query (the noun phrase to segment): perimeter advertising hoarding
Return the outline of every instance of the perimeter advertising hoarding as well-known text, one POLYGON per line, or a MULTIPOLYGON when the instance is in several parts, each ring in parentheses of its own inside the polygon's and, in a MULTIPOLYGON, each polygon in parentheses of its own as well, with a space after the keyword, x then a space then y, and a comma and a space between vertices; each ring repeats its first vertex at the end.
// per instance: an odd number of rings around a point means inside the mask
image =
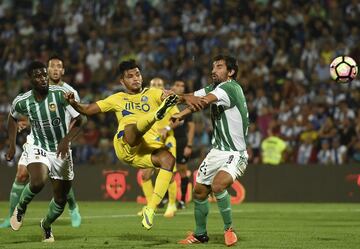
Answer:
MULTIPOLYGON (((249 165, 245 175, 229 189, 233 203, 239 203, 243 201, 256 202, 355 202, 360 201, 360 166, 352 165, 346 165, 340 166, 330 165, 326 166, 318 165, 298 166, 300 165, 281 165, 277 166, 259 165, 249 165)), ((74 188, 77 200, 92 201, 99 201, 103 200, 114 201, 136 201, 140 203, 146 202, 140 187, 141 181, 141 177, 134 168, 124 166, 120 167, 114 166, 89 165, 75 166, 75 173, 74 188)), ((15 167, 10 168, 2 165, 0 167, 0 201, 8 200, 9 193, 15 174, 15 167)), ((45 188, 34 200, 49 200, 51 195, 49 183, 45 188)), ((192 185, 188 185, 187 201, 191 201, 191 189, 192 185)), ((180 178, 178 175, 176 179, 180 185, 180 178)), ((177 197, 180 198, 180 192, 177 197)))

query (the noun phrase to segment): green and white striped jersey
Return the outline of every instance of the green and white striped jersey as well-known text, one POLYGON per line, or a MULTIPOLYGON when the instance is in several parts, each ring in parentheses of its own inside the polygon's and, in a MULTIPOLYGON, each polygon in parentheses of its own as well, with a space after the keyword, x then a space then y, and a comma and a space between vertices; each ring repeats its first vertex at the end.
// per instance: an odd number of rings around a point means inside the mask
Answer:
POLYGON ((212 144, 214 148, 225 151, 246 151, 246 144, 249 122, 249 116, 245 96, 239 83, 234 80, 231 80, 221 83, 214 88, 213 84, 206 87, 195 92, 194 93, 195 96, 203 97, 210 93, 217 97, 218 101, 210 106, 211 118, 213 127, 212 144))
MULTIPOLYGON (((54 86, 62 87, 65 92, 73 92, 74 94, 75 100, 78 102, 80 102, 80 98, 78 92, 71 86, 65 82, 63 81, 62 81, 58 84, 54 86)), ((65 117, 67 127, 69 126, 72 118, 70 113, 67 111, 66 110, 65 117)), ((30 144, 34 144, 33 137, 31 134, 29 134, 26 139, 26 143, 30 144)))
POLYGON ((13 101, 10 113, 12 117, 18 119, 20 115, 27 116, 30 122, 31 126, 30 139, 34 145, 36 145, 48 151, 55 152, 60 141, 68 132, 70 122, 66 119, 66 114, 74 118, 80 115, 68 104, 63 95, 65 91, 63 87, 55 86, 50 85, 47 97, 45 99, 39 102, 35 100, 34 96, 31 90, 23 94, 18 95, 13 101))

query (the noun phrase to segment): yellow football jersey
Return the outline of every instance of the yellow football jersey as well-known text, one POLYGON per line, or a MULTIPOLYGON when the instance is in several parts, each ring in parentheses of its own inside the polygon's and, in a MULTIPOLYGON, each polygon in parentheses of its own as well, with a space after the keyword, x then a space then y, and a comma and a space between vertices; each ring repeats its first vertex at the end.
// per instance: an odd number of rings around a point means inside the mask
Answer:
POLYGON ((117 132, 124 130, 125 125, 133 123, 136 123, 137 119, 142 115, 147 113, 156 111, 162 102, 161 98, 163 91, 159 89, 153 88, 144 88, 140 93, 136 94, 130 94, 122 92, 117 93, 110 96, 105 99, 96 102, 102 112, 108 112, 110 111, 115 112, 118 123, 118 128, 117 132))

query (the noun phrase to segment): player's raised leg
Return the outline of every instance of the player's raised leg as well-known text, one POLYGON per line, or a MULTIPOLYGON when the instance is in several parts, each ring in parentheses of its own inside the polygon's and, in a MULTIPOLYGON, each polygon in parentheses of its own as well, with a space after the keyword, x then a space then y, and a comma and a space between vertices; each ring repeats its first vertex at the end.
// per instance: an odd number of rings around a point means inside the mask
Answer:
POLYGON ((231 209, 230 196, 228 193, 227 188, 231 186, 234 180, 232 176, 227 172, 220 170, 215 176, 213 182, 211 186, 213 192, 216 198, 218 207, 224 223, 224 235, 225 243, 228 247, 234 245, 237 241, 237 237, 232 227, 232 213, 231 209))
POLYGON ((67 195, 70 190, 71 186, 71 181, 63 180, 51 179, 52 184, 53 188, 53 194, 54 198, 51 201, 49 205, 49 209, 47 214, 45 218, 41 220, 41 221, 40 225, 43 231, 44 235, 43 242, 54 242, 54 237, 52 233, 51 224, 63 213, 67 200, 67 195))
POLYGON ((18 164, 16 176, 14 181, 10 192, 9 203, 9 215, 8 217, 4 219, 4 222, 0 224, 0 228, 6 228, 10 227, 10 218, 14 212, 15 208, 19 201, 24 188, 29 178, 27 170, 25 165, 19 164, 18 164))
POLYGON ((208 195, 211 191, 210 186, 198 183, 197 182, 193 190, 194 206, 194 212, 195 224, 196 224, 194 232, 189 234, 185 239, 178 242, 181 244, 187 244, 204 243, 209 241, 209 238, 207 234, 207 227, 206 229, 207 222, 207 218, 209 211, 208 195))
POLYGON ((175 165, 175 159, 173 155, 169 151, 165 149, 159 149, 154 151, 151 156, 151 159, 155 167, 159 167, 159 172, 155 182, 154 191, 151 200, 148 204, 143 210, 143 216, 142 225, 147 229, 151 229, 153 225, 153 220, 155 213, 156 208, 163 198, 167 190, 168 190, 169 184, 173 176, 173 169, 175 165))
POLYGON ((47 178, 48 172, 48 168, 45 164, 41 163, 30 163, 27 167, 30 177, 30 182, 25 186, 20 198, 19 202, 15 208, 13 213, 10 219, 10 224, 13 230, 18 231, 22 225, 24 216, 28 205, 32 200, 36 194, 40 192, 43 188, 45 184, 47 178))
POLYGON ((160 106, 157 111, 148 113, 143 115, 139 118, 135 124, 130 124, 125 126, 124 131, 124 139, 130 146, 134 146, 138 145, 142 142, 142 138, 145 133, 151 128, 156 121, 160 120, 170 111, 172 107, 176 105, 178 98, 176 95, 171 95, 165 98, 160 106))

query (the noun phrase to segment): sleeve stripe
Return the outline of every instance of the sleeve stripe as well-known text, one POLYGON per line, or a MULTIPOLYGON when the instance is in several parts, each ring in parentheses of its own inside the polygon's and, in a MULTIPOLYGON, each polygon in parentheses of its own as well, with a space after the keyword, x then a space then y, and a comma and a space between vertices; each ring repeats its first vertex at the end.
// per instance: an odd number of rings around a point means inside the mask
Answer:
POLYGON ((31 96, 31 91, 26 92, 25 94, 19 95, 13 100, 13 106, 15 106, 19 101, 24 100, 30 96, 31 96))

